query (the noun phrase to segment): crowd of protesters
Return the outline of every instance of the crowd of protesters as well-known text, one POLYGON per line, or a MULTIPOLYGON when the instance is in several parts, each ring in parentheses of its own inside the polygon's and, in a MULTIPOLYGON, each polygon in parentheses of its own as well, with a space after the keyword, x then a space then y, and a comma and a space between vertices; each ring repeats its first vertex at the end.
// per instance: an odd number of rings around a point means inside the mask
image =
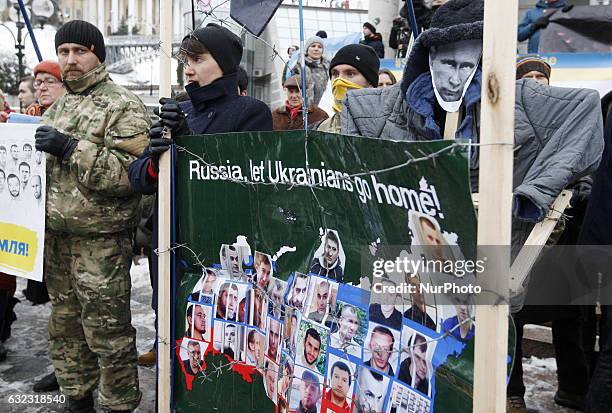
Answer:
MULTIPOLYGON (((113 82, 106 71, 104 38, 98 28, 76 19, 60 27, 55 37, 57 61, 45 60, 34 67, 33 75, 22 78, 17 89, 22 113, 43 118, 36 134, 36 149, 47 154, 47 232, 45 242, 45 283, 29 283, 24 296, 35 304, 52 301, 49 325, 49 352, 55 371, 35 384, 34 391, 60 390, 68 396, 67 412, 94 412, 93 390, 98 389, 100 407, 108 411, 133 411, 141 400, 136 363, 155 364, 155 349, 137 358, 129 304, 129 271, 136 228, 141 218, 141 196, 156 196, 160 155, 174 147, 170 136, 256 131, 313 130, 396 140, 441 140, 448 103, 456 103, 461 114, 455 137, 479 141, 483 0, 436 0, 428 8, 423 1, 411 0, 420 34, 409 53, 410 26, 405 4, 387 42, 397 55, 408 58, 401 78, 379 65, 386 52, 382 36, 370 22, 363 23, 363 41, 340 48, 332 57, 325 52, 327 34, 323 30, 307 40, 302 51, 297 45, 287 48, 288 61, 279 77, 287 99, 275 109, 248 95, 248 73, 239 65, 243 58, 243 41, 228 29, 211 23, 184 37, 177 57, 184 65, 185 91, 174 97, 162 97, 154 124, 139 97, 113 82), (331 110, 328 114, 320 105, 327 89, 331 92, 331 110), (447 64, 462 70, 433 69, 441 55, 447 64), (304 68, 292 58, 294 53, 304 53, 304 68), (103 305, 109 310, 102 318, 98 309, 103 305)), ((513 245, 522 245, 534 224, 543 220, 551 201, 563 188, 572 190, 572 217, 552 240, 560 245, 611 244, 612 210, 611 117, 599 108, 593 94, 585 90, 550 88, 551 66, 536 53, 518 57, 516 66, 517 96, 528 96, 527 102, 517 98, 515 139, 532 152, 524 162, 543 165, 555 179, 542 199, 528 191, 515 196, 513 216, 513 245), (561 148, 548 154, 552 162, 542 162, 535 138, 543 130, 562 147, 576 148, 569 156, 561 148)), ((516 357, 507 388, 507 412, 527 413, 522 365, 523 326, 529 323, 551 322, 559 383, 554 399, 558 405, 589 412, 607 412, 612 404, 612 308, 603 305, 598 358, 594 351, 596 328, 594 307, 524 307, 512 315, 517 331, 516 357)), ((564 0, 540 0, 519 25, 518 40, 529 40, 529 51, 537 51, 539 30, 545 28, 552 12, 566 8, 564 0)), ((15 278, 0 273, 0 362, 8 355, 2 344, 8 337, 13 317, 15 278)), ((149 252, 151 282, 154 290, 152 307, 156 310, 157 260, 150 252, 157 248, 157 202, 145 221, 151 236, 138 244, 149 252)), ((13 113, 0 92, 0 121, 6 121, 13 113)), ((469 161, 473 179, 478 173, 478 152, 474 150, 469 161)), ((599 257, 599 266, 612 268, 610 257, 599 257)))

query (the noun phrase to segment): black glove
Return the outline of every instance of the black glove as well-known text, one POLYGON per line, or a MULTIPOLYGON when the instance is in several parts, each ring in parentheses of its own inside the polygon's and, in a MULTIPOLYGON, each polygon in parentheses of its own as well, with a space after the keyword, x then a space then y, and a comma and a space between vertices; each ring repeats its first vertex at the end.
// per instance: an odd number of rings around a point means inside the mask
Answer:
POLYGON ((38 127, 35 133, 35 146, 37 150, 49 153, 63 159, 69 158, 77 145, 78 141, 66 135, 61 133, 56 129, 46 125, 38 127))
POLYGON ((187 123, 185 114, 181 109, 177 101, 167 98, 161 98, 159 102, 163 106, 154 109, 155 114, 161 118, 162 125, 167 127, 172 130, 172 133, 177 136, 184 135, 188 135, 192 133, 187 123))
POLYGON ((581 209, 586 208, 588 202, 590 197, 592 185, 590 182, 584 181, 580 181, 571 188, 573 192, 572 198, 570 200, 570 205, 574 208, 581 209))
POLYGON ((151 153, 153 165, 155 172, 159 172, 159 159, 162 153, 166 152, 174 142, 171 139, 163 137, 165 128, 160 121, 154 123, 149 131, 150 142, 149 147, 149 152, 151 153))
POLYGON ((534 28, 538 29, 542 29, 546 28, 549 24, 549 17, 547 16, 540 16, 533 24, 534 28))

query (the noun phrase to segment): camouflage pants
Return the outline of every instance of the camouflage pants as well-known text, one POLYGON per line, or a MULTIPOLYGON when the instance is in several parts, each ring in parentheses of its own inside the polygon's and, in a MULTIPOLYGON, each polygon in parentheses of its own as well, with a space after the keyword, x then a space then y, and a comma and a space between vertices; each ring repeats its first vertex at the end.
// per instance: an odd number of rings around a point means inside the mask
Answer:
POLYGON ((132 410, 138 406, 141 396, 139 388, 135 339, 135 330, 131 324, 130 299, 131 283, 129 274, 131 251, 129 234, 88 237, 60 234, 47 231, 45 242, 45 276, 52 305, 52 310, 49 322, 49 351, 61 389, 66 395, 76 398, 82 398, 99 384, 98 390, 101 407, 114 410, 132 410))

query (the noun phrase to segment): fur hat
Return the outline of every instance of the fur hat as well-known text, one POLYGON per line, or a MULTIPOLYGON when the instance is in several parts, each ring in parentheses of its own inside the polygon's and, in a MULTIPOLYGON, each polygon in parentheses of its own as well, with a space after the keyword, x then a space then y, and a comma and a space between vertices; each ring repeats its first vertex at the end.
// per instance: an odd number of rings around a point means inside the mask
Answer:
POLYGON ((430 27, 419 35, 412 49, 405 68, 401 84, 401 89, 405 93, 412 82, 421 74, 429 70, 429 48, 467 40, 482 40, 483 36, 484 0, 451 0, 438 8, 432 17, 430 27))

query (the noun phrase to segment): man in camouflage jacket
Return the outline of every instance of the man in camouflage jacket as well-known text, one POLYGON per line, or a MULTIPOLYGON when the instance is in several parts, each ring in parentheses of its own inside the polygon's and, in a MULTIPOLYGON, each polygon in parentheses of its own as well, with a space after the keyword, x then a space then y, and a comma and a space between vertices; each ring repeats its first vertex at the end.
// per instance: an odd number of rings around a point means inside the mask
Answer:
POLYGON ((83 21, 73 20, 62 26, 56 33, 55 44, 67 93, 48 109, 36 134, 36 148, 47 153, 47 188, 45 253, 46 277, 52 308, 49 324, 50 354, 62 392, 69 396, 67 412, 94 412, 92 393, 97 384, 101 407, 108 411, 130 411, 136 408, 141 398, 136 362, 135 329, 131 326, 130 291, 131 234, 138 221, 139 196, 132 191, 128 177, 128 167, 142 152, 148 142, 147 133, 149 121, 145 106, 135 95, 111 81, 104 65, 105 49, 103 36, 95 26, 83 21))

